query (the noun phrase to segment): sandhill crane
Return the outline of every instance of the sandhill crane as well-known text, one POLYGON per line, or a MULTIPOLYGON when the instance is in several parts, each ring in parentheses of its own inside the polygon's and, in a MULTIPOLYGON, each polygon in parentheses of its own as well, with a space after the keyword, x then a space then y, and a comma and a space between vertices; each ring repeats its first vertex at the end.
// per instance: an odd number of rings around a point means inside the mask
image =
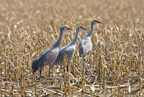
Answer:
POLYGON ((81 29, 86 30, 86 29, 81 26, 78 26, 76 30, 76 35, 74 39, 70 44, 65 47, 61 49, 60 48, 59 54, 57 58, 54 63, 55 64, 62 64, 64 59, 64 54, 66 54, 68 59, 67 66, 67 71, 69 71, 69 63, 72 57, 74 56, 76 43, 77 41, 79 32, 81 29))
POLYGON ((88 33, 90 34, 88 34, 82 39, 81 40, 79 43, 79 47, 78 45, 79 51, 79 55, 81 58, 82 53, 84 55, 90 51, 91 51, 92 47, 91 37, 93 33, 93 30, 94 24, 98 23, 102 23, 96 20, 93 20, 91 23, 91 31, 88 33))
POLYGON ((53 63, 56 59, 58 55, 59 51, 59 47, 62 39, 63 32, 66 30, 72 30, 72 29, 65 26, 64 26, 60 28, 60 35, 58 41, 50 48, 41 53, 38 58, 33 61, 32 64, 32 71, 35 72, 40 69, 39 79, 40 81, 41 73, 41 72, 44 66, 49 65, 49 77, 50 75, 50 70, 53 63))

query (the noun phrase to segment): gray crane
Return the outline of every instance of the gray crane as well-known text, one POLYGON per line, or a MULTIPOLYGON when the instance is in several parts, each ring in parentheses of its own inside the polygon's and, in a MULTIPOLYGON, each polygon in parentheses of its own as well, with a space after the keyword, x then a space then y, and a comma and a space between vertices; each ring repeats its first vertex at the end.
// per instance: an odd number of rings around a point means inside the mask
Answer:
POLYGON ((79 43, 78 50, 79 48, 79 55, 81 58, 82 54, 84 55, 90 51, 91 51, 92 47, 91 37, 93 33, 94 25, 94 24, 98 23, 102 23, 96 20, 93 20, 91 23, 91 31, 88 33, 90 34, 88 34, 82 39, 81 40, 79 43))
POLYGON ((44 66, 49 65, 49 77, 50 75, 50 70, 53 63, 56 59, 58 55, 59 51, 59 47, 62 39, 63 32, 66 30, 72 30, 72 29, 65 26, 64 26, 60 28, 60 35, 58 41, 50 48, 42 52, 37 59, 35 59, 32 63, 32 71, 35 72, 40 69, 39 80, 40 80, 42 70, 44 66))
POLYGON ((77 42, 79 31, 82 30, 80 29, 87 30, 81 26, 78 26, 76 30, 76 35, 74 39, 70 44, 65 47, 61 49, 60 48, 59 54, 53 65, 56 64, 63 64, 64 56, 64 54, 66 54, 68 59, 67 66, 67 71, 69 71, 69 63, 72 57, 74 56, 76 43, 77 42))

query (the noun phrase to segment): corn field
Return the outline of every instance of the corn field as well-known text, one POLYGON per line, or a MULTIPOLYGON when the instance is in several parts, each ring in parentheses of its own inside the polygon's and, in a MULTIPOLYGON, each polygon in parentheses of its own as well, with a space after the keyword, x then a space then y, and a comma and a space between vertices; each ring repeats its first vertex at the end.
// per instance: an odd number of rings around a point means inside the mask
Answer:
POLYGON ((112 0, 0 0, 0 93, 1 97, 71 97, 135 97, 144 96, 144 0, 118 0, 120 1, 112 0), (75 53, 73 58, 70 63, 70 72, 69 74, 66 69, 67 59, 65 55, 64 65, 54 65, 50 72, 51 72, 50 79, 48 76, 49 65, 45 66, 42 72, 42 76, 40 82, 37 78, 40 72, 33 73, 31 68, 33 60, 37 58, 41 52, 52 46, 57 40, 59 36, 60 32, 60 27, 65 25, 68 27, 73 28, 73 30, 64 32, 62 40, 60 47, 61 48, 69 44, 74 38, 76 33, 75 31, 78 26, 82 26, 88 30, 80 31, 79 35, 75 53), (90 29, 90 25, 91 21, 95 19, 103 23, 94 25, 94 32, 92 36, 93 49, 84 57, 80 58, 78 52, 78 45, 79 41, 89 33, 90 29), (87 61, 83 61, 84 58, 87 61))

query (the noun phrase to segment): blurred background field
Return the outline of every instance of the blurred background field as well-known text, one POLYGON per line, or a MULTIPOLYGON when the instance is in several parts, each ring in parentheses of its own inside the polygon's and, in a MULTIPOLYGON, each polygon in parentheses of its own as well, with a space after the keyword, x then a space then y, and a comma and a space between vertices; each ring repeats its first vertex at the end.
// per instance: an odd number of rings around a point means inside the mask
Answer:
MULTIPOLYGON (((88 97, 94 97, 98 96, 103 97, 117 97, 115 96, 124 97, 131 96, 135 97, 144 95, 144 0, 75 0, 8 0, 0 0, 0 93, 1 97, 18 97, 23 96, 27 97, 31 96, 60 97, 66 96, 77 97, 83 96, 88 97), (74 57, 71 61, 71 72, 74 77, 70 77, 70 84, 67 80, 69 77, 68 73, 64 78, 64 66, 61 68, 54 66, 51 71, 51 79, 48 78, 48 70, 49 66, 45 67, 42 73, 42 78, 40 82, 35 78, 38 76, 38 72, 34 75, 31 70, 32 61, 37 58, 40 53, 46 49, 52 46, 57 40, 59 36, 60 31, 59 30, 61 26, 65 25, 71 28, 76 29, 76 27, 80 25, 87 29, 87 31, 81 31, 79 34, 79 38, 77 44, 90 30, 90 22, 95 19, 103 23, 94 25, 94 32, 92 36, 93 50, 88 54, 87 59, 89 61, 85 63, 85 75, 84 84, 82 85, 82 74, 81 72, 83 67, 80 63, 80 59, 78 53, 78 47, 74 57), (84 90, 82 93, 82 86, 84 85, 84 90)), ((64 32, 62 41, 61 48, 69 44, 74 38, 75 34, 75 30, 64 32)))

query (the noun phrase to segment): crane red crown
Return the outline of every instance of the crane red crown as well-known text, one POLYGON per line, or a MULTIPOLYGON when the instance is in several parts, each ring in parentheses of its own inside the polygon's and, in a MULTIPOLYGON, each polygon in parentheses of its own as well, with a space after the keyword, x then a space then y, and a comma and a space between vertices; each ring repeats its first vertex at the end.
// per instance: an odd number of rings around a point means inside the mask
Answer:
POLYGON ((99 21, 95 20, 93 21, 97 22, 99 21))
POLYGON ((83 28, 81 25, 80 28, 83 28))
POLYGON ((68 28, 66 26, 63 27, 68 28))

